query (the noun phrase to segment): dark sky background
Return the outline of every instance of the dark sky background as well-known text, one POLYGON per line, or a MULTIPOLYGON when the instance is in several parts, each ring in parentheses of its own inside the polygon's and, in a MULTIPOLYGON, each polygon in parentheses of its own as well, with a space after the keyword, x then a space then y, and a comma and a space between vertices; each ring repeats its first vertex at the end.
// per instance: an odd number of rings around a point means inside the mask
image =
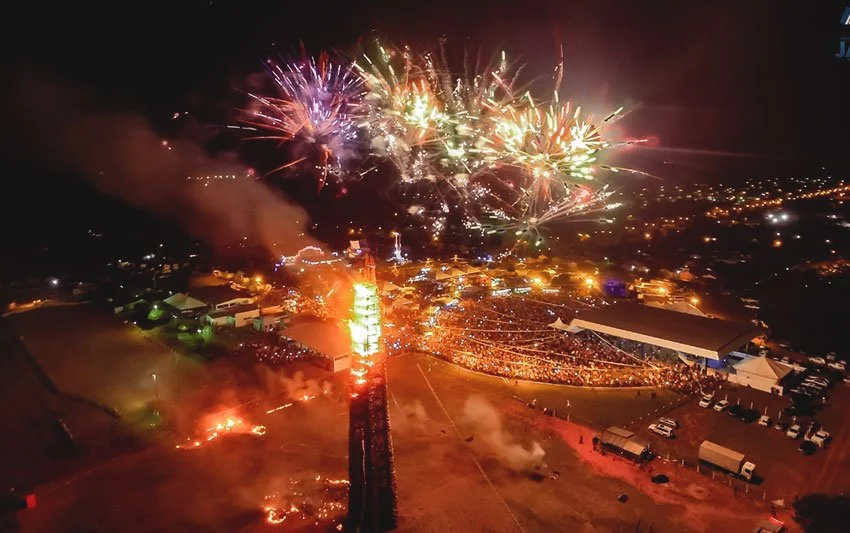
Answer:
MULTIPOLYGON (((566 63, 565 94, 602 111, 623 105, 636 110, 622 122, 623 134, 657 138, 657 148, 635 150, 626 157, 630 165, 650 171, 671 182, 719 180, 731 181, 750 176, 797 174, 825 165, 830 169, 847 169, 850 136, 850 61, 836 58, 840 36, 850 37, 850 29, 838 23, 845 2, 811 1, 621 2, 515 1, 326 2, 305 0, 297 2, 116 2, 110 7, 90 7, 84 2, 20 6, 3 48, 13 81, 33 72, 77 87, 101 108, 142 114, 164 135, 174 134, 171 113, 188 110, 201 126, 213 130, 232 119, 232 107, 239 100, 238 91, 267 55, 296 52, 301 39, 310 53, 330 48, 350 53, 357 41, 373 31, 393 42, 432 47, 441 35, 447 36, 449 49, 496 50, 502 47, 528 65, 526 71, 547 79, 556 60, 558 45, 564 44, 566 63)), ((71 173, 43 164, 51 155, 34 155, 29 137, 17 135, 14 127, 5 130, 2 155, 7 160, 3 220, 20 228, 18 236, 72 218, 98 217, 67 206, 68 200, 89 187, 71 173), (20 219, 37 205, 44 220, 20 224, 20 219)), ((39 112, 12 101, 17 113, 39 112)), ((96 205, 89 197, 82 206, 96 205)))

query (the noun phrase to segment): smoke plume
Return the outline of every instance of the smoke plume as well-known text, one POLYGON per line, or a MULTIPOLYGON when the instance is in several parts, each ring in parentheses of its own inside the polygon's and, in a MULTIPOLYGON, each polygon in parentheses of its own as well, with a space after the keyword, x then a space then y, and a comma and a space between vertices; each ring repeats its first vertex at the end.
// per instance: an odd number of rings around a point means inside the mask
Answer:
POLYGON ((140 114, 105 111, 80 90, 49 79, 30 77, 12 88, 8 116, 23 150, 38 158, 46 158, 59 170, 73 172, 84 176, 102 192, 177 223, 193 235, 219 247, 246 238, 260 242, 274 256, 294 251, 311 242, 304 231, 308 219, 304 211, 250 176, 249 169, 232 154, 213 156, 207 153, 198 141, 190 139, 165 140, 157 134, 150 122, 140 114), (209 175, 235 175, 236 179, 213 181, 208 187, 194 177, 209 175))
POLYGON ((541 464, 546 453, 537 442, 532 442, 531 446, 527 448, 503 428, 500 416, 496 408, 481 396, 473 395, 468 398, 464 408, 464 416, 466 421, 473 426, 473 436, 477 439, 481 439, 500 460, 511 469, 517 471, 529 470, 535 466, 541 464))
POLYGON ((417 432, 424 433, 426 429, 426 422, 428 418, 426 411, 422 403, 418 399, 412 403, 404 403, 397 406, 397 413, 392 416, 393 431, 400 431, 411 430, 417 432))

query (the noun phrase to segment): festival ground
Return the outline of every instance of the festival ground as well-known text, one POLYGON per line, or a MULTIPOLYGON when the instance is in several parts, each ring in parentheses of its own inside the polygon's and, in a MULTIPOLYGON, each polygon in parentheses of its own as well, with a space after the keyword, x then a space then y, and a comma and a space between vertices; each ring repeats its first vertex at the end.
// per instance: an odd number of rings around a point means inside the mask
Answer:
MULTIPOLYGON (((390 407, 397 468, 402 531, 486 530, 495 531, 550 531, 555 528, 579 531, 708 531, 753 524, 768 514, 764 506, 733 494, 727 487, 691 472, 670 470, 670 483, 656 486, 649 483, 650 472, 619 459, 591 452, 591 430, 541 413, 543 402, 570 406, 572 420, 588 418, 595 429, 610 424, 622 424, 676 401, 676 397, 666 392, 624 390, 606 391, 515 382, 470 372, 425 355, 409 354, 390 359, 390 407), (538 399, 537 409, 530 409, 525 402, 538 399), (629 498, 623 504, 617 500, 623 493, 629 498)), ((206 395, 236 405, 254 397, 260 401, 233 410, 248 425, 263 424, 266 435, 224 434, 194 450, 175 449, 174 444, 185 441, 185 435, 164 433, 138 451, 123 451, 109 460, 91 460, 87 466, 36 487, 38 508, 19 515, 24 531, 66 531, 64 524, 75 523, 75 531, 151 531, 178 526, 187 531, 233 531, 296 530, 313 524, 292 511, 282 525, 268 525, 265 496, 293 490, 293 481, 345 478, 346 468, 347 408, 342 384, 330 381, 331 390, 308 401, 296 401, 306 392, 320 392, 321 371, 316 382, 292 379, 294 394, 280 384, 280 392, 292 406, 267 414, 275 395, 257 393, 268 389, 269 373, 243 370, 221 360, 205 368, 209 378, 198 382, 186 379, 177 403, 186 418, 195 415, 201 439, 208 436, 201 422, 210 411, 198 407, 209 403, 189 400, 206 395), (189 384, 199 390, 190 395, 189 384)), ((96 374, 101 370, 81 352, 79 361, 96 374)), ((271 375, 292 378, 293 366, 274 371, 271 375)), ((657 459, 652 464, 655 473, 672 467, 657 459)), ((77 326, 100 329, 100 322, 77 326)), ((127 326, 127 338, 137 334, 127 326)), ((330 530, 337 522, 326 520, 330 530)))

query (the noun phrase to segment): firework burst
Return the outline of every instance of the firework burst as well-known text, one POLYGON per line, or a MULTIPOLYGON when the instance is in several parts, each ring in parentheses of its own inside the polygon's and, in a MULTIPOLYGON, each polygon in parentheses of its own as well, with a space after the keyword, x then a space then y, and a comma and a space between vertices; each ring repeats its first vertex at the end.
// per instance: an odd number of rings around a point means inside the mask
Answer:
POLYGON ((266 66, 279 95, 273 98, 248 93, 254 105, 243 113, 242 122, 264 133, 249 138, 256 139, 276 140, 279 144, 294 143, 300 146, 297 157, 271 172, 291 167, 316 157, 319 174, 318 183, 320 191, 330 174, 338 176, 346 171, 346 165, 355 158, 359 143, 359 130, 358 125, 361 121, 361 101, 364 94, 361 78, 353 73, 350 66, 330 60, 327 54, 321 54, 317 60, 312 59, 280 64, 268 59, 266 66), (315 156, 303 147, 317 147, 315 156))
MULTIPOLYGON (((447 220, 457 214, 467 228, 485 233, 503 232, 539 238, 539 226, 564 218, 608 208, 609 188, 594 185, 598 169, 615 172, 627 169, 598 164, 599 152, 623 144, 606 139, 606 125, 620 117, 622 107, 599 121, 558 97, 564 70, 562 60, 555 68, 550 101, 535 99, 529 90, 517 86, 522 67, 510 63, 504 50, 483 63, 477 56, 473 66, 469 53, 464 53, 462 69, 452 70, 442 41, 437 49, 416 55, 407 47, 393 47, 376 42, 346 68, 322 55, 315 61, 270 66, 269 70, 282 95, 277 99, 251 96, 258 104, 245 122, 267 133, 260 138, 319 146, 320 189, 329 175, 343 175, 350 153, 389 162, 396 168, 401 195, 415 207, 415 213, 424 218, 436 241, 440 232, 448 230, 447 220)), ((281 168, 304 162, 308 156, 300 156, 281 168)))

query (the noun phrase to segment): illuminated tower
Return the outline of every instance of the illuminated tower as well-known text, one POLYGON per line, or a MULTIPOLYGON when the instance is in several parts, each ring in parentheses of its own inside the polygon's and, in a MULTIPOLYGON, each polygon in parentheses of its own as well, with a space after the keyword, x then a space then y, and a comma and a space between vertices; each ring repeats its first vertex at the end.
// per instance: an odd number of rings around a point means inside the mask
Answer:
POLYGON ((350 323, 351 343, 349 457, 349 473, 350 485, 347 530, 366 532, 391 530, 397 526, 397 507, 395 477, 392 444, 389 425, 385 367, 385 354, 381 347, 381 323, 380 304, 375 275, 375 265, 370 255, 366 255, 364 267, 360 272, 360 281, 354 284, 354 298, 350 323))

